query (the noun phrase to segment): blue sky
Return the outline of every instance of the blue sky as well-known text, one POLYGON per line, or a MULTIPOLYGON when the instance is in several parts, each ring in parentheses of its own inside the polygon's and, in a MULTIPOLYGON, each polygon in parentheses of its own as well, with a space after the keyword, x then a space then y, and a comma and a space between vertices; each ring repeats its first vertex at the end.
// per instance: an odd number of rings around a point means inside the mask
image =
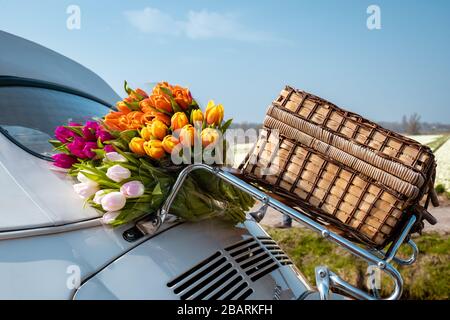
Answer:
POLYGON ((450 122, 450 1, 353 0, 305 1, 224 1, 146 1, 142 0, 126 1, 49 1, 0 0, 0 29, 40 43, 77 61, 99 74, 121 95, 124 78, 135 85, 164 80, 190 87, 194 95, 202 102, 212 98, 224 104, 227 115, 238 121, 262 122, 266 108, 284 86, 288 84, 321 96, 339 105, 377 121, 386 120, 401 120, 402 115, 418 112, 425 121, 450 122), (81 30, 70 30, 66 27, 67 7, 72 4, 81 7, 81 30), (381 8, 381 30, 369 30, 366 25, 367 15, 366 10, 373 3, 381 8))

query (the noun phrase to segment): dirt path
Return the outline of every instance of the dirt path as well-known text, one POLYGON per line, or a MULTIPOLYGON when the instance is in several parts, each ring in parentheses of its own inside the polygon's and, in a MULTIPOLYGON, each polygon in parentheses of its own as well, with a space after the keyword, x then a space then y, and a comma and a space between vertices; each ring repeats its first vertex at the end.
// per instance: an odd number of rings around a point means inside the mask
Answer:
MULTIPOLYGON (((430 213, 438 220, 437 224, 433 226, 425 222, 425 227, 424 231, 444 233, 450 233, 450 206, 444 206, 446 207, 431 208, 430 213)), ((282 216, 279 212, 269 208, 265 217, 261 222, 261 224, 272 227, 281 222, 282 220, 282 216)), ((301 227, 301 225, 294 221, 293 224, 294 227, 301 227)))

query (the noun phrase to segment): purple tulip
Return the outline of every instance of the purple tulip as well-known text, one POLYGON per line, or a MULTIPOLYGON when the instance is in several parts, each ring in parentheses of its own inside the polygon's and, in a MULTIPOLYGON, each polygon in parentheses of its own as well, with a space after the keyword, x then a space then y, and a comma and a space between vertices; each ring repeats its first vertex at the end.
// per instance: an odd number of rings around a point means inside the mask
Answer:
POLYGON ((74 132, 67 128, 63 126, 58 126, 55 130, 55 135, 56 139, 63 143, 67 143, 68 142, 75 136, 74 132))
POLYGON ((87 121, 85 125, 83 126, 82 131, 84 138, 88 141, 96 141, 97 139, 96 133, 99 128, 99 124, 97 122, 93 121, 87 121))
POLYGON ((83 152, 87 157, 92 159, 93 158, 96 156, 96 153, 91 150, 96 149, 98 149, 98 146, 96 142, 86 142, 86 143, 83 148, 83 152))
POLYGON ((111 145, 105 145, 103 149, 106 153, 114 152, 116 151, 114 147, 111 145))
POLYGON ((62 153, 60 154, 56 154, 52 156, 52 157, 54 161, 53 165, 57 166, 58 167, 67 169, 71 168, 73 164, 77 162, 77 159, 69 155, 62 153))
POLYGON ((68 126, 79 126, 77 127, 82 126, 81 124, 74 122, 69 122, 68 126))
POLYGON ((98 128, 96 132, 97 139, 98 138, 100 138, 101 142, 103 142, 108 141, 113 139, 113 137, 109 132, 102 129, 103 128, 98 128))
POLYGON ((83 150, 85 146, 86 142, 83 138, 76 136, 74 137, 74 141, 66 145, 71 154, 77 157, 77 158, 86 159, 87 157, 83 150))

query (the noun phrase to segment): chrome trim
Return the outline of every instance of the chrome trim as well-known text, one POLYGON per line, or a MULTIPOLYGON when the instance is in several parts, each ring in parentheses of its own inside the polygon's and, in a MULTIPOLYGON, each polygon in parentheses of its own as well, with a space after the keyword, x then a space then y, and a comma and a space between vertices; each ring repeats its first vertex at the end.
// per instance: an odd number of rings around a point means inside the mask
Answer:
MULTIPOLYGON (((371 264, 377 265, 381 270, 391 277, 394 284, 394 289, 391 295, 385 300, 394 300, 399 299, 402 293, 403 285, 403 281, 401 275, 390 263, 392 259, 399 260, 395 256, 399 248, 408 235, 411 228, 416 221, 416 217, 412 216, 404 228, 400 236, 392 245, 388 252, 386 253, 370 248, 365 249, 357 245, 337 234, 329 230, 324 226, 315 221, 299 210, 295 210, 289 207, 277 200, 270 197, 263 192, 236 177, 236 176, 217 167, 213 167, 203 164, 193 164, 188 166, 181 171, 166 201, 155 217, 153 223, 156 229, 160 227, 164 221, 177 194, 186 178, 192 171, 199 170, 205 170, 228 182, 243 191, 251 195, 265 205, 269 206, 282 213, 289 216, 310 229, 320 234, 325 238, 335 243, 348 251, 355 256, 364 260, 371 264)), ((379 298, 363 291, 351 285, 332 272, 327 270, 329 280, 330 288, 338 288, 353 298, 373 300, 379 298)), ((323 297, 326 298, 326 283, 321 280, 320 285, 322 287, 323 297)))

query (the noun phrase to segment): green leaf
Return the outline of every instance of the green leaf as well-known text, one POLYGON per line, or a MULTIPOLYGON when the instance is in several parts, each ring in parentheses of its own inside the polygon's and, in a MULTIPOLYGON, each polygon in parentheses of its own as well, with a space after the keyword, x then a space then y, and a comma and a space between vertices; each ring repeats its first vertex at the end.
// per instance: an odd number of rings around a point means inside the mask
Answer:
POLYGON ((230 119, 226 121, 221 127, 221 129, 222 133, 226 133, 224 132, 229 128, 232 123, 233 119, 230 119))
POLYGON ((128 149, 128 144, 124 141, 121 139, 117 139, 113 141, 112 140, 110 144, 114 146, 116 150, 116 151, 120 153, 118 150, 123 149, 128 149))
POLYGON ((135 111, 140 111, 140 109, 139 102, 132 102, 130 103, 123 101, 124 103, 130 110, 135 111))
POLYGON ((133 91, 132 90, 128 85, 127 81, 125 79, 124 84, 124 89, 128 95, 129 94, 133 91))
POLYGON ((163 195, 161 188, 161 187, 160 183, 157 183, 157 184, 153 190, 152 195, 154 196, 163 195))
POLYGON ((173 98, 170 98, 172 108, 174 112, 183 112, 183 111, 178 105, 173 98))
POLYGON ((135 154, 129 153, 124 152, 118 148, 115 147, 116 152, 117 152, 124 157, 131 163, 133 163, 137 165, 140 165, 140 161, 133 155, 135 154))
POLYGON ((99 148, 103 148, 104 146, 104 145, 101 140, 100 137, 97 139, 97 145, 99 148))
POLYGON ((134 137, 138 136, 138 131, 136 130, 124 130, 126 131, 122 131, 119 135, 119 137, 125 141, 128 144, 134 137))
POLYGON ((103 149, 92 149, 93 152, 100 158, 104 158, 106 153, 103 149))
POLYGON ((162 92, 172 98, 173 98, 173 95, 170 89, 160 86, 162 87, 159 87, 162 92))
POLYGON ((63 143, 58 140, 54 139, 51 139, 47 141, 55 148, 55 149, 60 147, 64 145, 63 143))
POLYGON ((66 128, 77 134, 79 136, 83 136, 82 131, 82 126, 63 126, 66 128))
POLYGON ((96 182, 100 184, 98 185, 105 186, 111 188, 120 189, 120 185, 109 180, 109 178, 106 179, 98 175, 84 171, 83 172, 83 176, 84 174, 87 178, 96 182))

